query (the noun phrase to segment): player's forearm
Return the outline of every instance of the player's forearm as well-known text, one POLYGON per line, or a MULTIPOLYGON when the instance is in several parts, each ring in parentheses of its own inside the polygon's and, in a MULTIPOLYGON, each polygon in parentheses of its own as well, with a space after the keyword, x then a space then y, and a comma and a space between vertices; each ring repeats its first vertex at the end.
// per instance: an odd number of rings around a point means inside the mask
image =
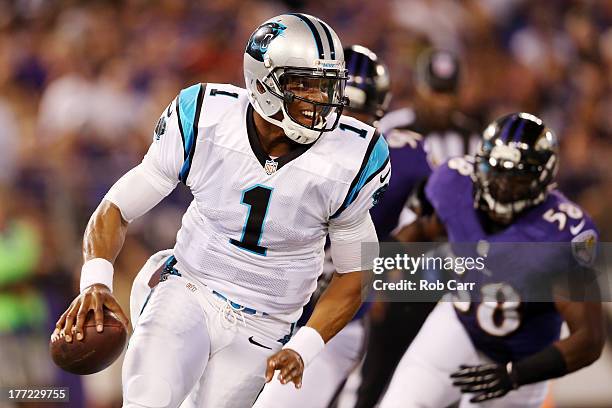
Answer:
POLYGON ((556 307, 567 323, 570 329, 570 336, 551 345, 545 349, 513 364, 512 371, 513 380, 517 386, 534 383, 559 377, 580 369, 589 365, 598 359, 603 348, 604 339, 601 315, 601 304, 592 302, 556 302, 556 307))
POLYGON ((108 200, 103 200, 90 219, 84 234, 83 243, 83 257, 85 262, 95 258, 103 258, 113 263, 118 255, 122 247, 124 242, 128 224, 122 217, 119 209, 108 200))
POLYGON ((605 339, 601 306, 601 303, 591 302, 564 302, 562 306, 557 306, 567 323, 570 329, 570 335, 566 338, 555 343, 562 355, 566 364, 568 373, 578 370, 591 364, 599 358, 603 349, 605 339))
POLYGON ((429 240, 429 237, 425 233, 423 220, 421 218, 417 218, 414 222, 404 227, 399 231, 397 233, 394 238, 401 242, 424 242, 429 240))
POLYGON ((433 241, 445 235, 446 233, 441 223, 434 214, 429 216, 423 216, 419 217, 412 223, 402 228, 395 236, 396 239, 401 242, 426 242, 433 241))
POLYGON ((371 279, 371 271, 363 271, 340 274, 336 274, 316 305, 312 315, 308 321, 307 326, 311 327, 319 333, 326 343, 344 327, 348 324, 358 310, 362 302, 362 291, 368 287, 371 279))
POLYGON ((576 333, 573 337, 562 340, 555 344, 555 345, 560 351, 565 361, 568 373, 574 372, 591 364, 597 360, 601 355, 603 348, 603 336, 597 337, 584 333, 576 333))

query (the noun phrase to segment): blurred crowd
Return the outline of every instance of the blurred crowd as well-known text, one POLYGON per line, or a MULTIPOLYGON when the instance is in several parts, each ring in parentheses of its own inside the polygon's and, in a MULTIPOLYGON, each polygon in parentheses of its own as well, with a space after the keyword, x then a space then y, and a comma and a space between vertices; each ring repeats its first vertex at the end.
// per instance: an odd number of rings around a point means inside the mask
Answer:
MULTIPOLYGON (((79 393, 79 378, 69 379, 51 367, 42 367, 50 328, 76 293, 81 252, 80 242, 87 220, 111 184, 141 159, 150 141, 157 118, 180 89, 196 82, 228 82, 243 86, 242 57, 248 35, 266 18, 291 10, 313 14, 330 23, 345 44, 362 44, 377 52, 390 67, 394 108, 410 105, 414 89, 414 62, 423 51, 434 48, 456 53, 464 66, 459 98, 461 110, 485 123, 502 113, 521 110, 539 114, 558 134, 561 141, 560 187, 590 213, 597 222, 604 242, 612 237, 612 215, 605 206, 612 202, 611 157, 612 151, 612 0, 379 0, 375 1, 329 0, 244 1, 240 0, 162 0, 154 1, 0 0, 0 360, 0 384, 74 383, 74 406, 112 406, 121 397, 116 387, 96 398, 79 393), (31 347, 23 348, 25 340, 37 339, 31 347)), ((171 246, 190 195, 181 188, 147 217, 131 226, 125 249, 118 260, 115 290, 126 307, 132 277, 152 251, 171 246)))

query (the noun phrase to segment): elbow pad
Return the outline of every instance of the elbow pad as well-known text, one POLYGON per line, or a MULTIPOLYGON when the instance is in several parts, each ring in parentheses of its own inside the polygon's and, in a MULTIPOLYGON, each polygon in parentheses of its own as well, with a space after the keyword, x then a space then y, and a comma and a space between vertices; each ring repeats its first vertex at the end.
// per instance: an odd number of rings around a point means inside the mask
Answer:
POLYGON ((168 190, 166 185, 162 182, 158 183, 148 175, 142 164, 132 169, 119 179, 111 188, 104 198, 116 205, 119 209, 124 220, 130 222, 146 213, 156 205, 173 190, 168 190))
POLYGON ((331 243, 331 255, 333 263, 338 273, 344 273, 367 270, 373 269, 374 258, 378 257, 379 253, 378 239, 375 228, 369 213, 366 213, 366 216, 351 225, 342 227, 330 225, 329 230, 329 235, 331 243))

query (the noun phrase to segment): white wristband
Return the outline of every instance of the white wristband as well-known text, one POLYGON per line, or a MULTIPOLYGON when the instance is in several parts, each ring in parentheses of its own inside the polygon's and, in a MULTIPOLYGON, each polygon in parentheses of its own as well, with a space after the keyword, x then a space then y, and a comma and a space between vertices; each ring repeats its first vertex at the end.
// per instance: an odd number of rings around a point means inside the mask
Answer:
POLYGON ((292 349, 300 355, 303 361, 305 367, 307 367, 317 355, 321 352, 325 345, 325 343, 318 331, 308 326, 305 326, 300 328, 287 344, 283 345, 283 349, 292 349))
POLYGON ((88 287, 94 284, 98 283, 106 285, 112 292, 113 286, 113 277, 114 269, 112 264, 108 260, 101 258, 95 258, 85 262, 81 269, 80 286, 80 291, 83 292, 88 287))

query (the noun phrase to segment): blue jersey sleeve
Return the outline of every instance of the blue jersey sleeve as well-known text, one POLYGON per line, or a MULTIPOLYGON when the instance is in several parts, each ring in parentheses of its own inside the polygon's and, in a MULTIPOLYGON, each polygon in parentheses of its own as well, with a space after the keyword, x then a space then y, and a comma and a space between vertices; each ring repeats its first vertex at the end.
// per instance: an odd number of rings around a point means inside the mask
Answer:
POLYGON ((385 139, 376 131, 369 144, 360 167, 349 187, 348 192, 339 208, 334 213, 330 218, 330 222, 337 225, 345 223, 350 224, 357 220, 362 219, 373 206, 377 204, 388 187, 389 181, 391 178, 391 167, 389 155, 389 149, 385 139))
POLYGON ((187 180, 193 160, 198 134, 198 124, 206 87, 201 84, 197 84, 182 90, 177 97, 177 107, 178 123, 183 146, 183 162, 178 177, 182 183, 187 184, 187 180))

